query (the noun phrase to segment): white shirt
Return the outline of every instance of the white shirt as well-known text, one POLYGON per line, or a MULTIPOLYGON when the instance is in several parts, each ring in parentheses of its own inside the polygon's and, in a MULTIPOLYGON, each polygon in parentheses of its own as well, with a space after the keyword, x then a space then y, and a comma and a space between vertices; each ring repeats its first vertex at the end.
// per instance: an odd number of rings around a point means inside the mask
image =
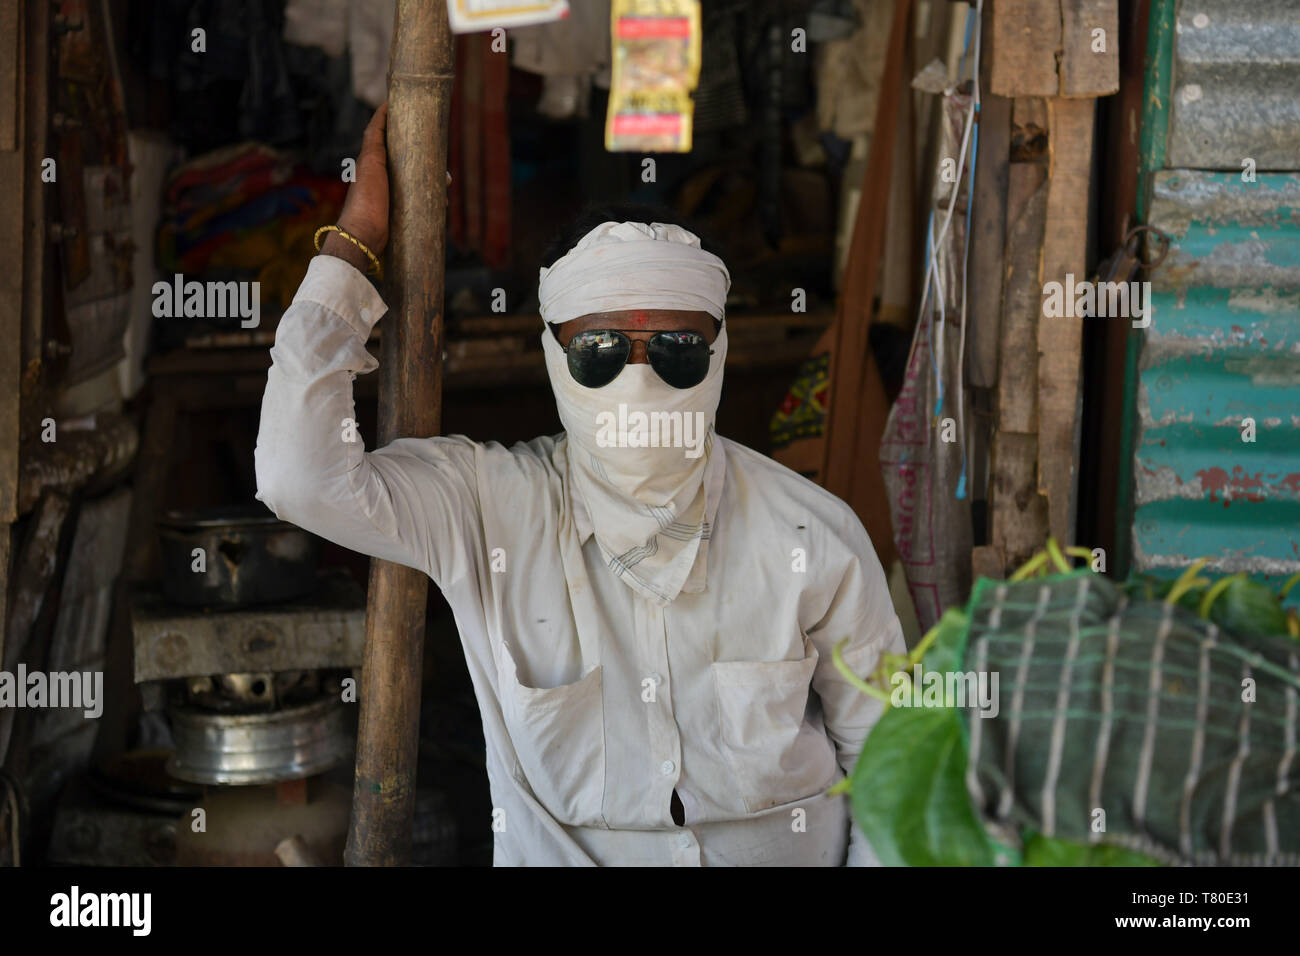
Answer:
POLYGON ((454 614, 482 716, 493 809, 494 865, 844 865, 875 862, 861 832, 850 823, 846 798, 825 794, 852 766, 882 706, 847 683, 832 665, 832 646, 848 636, 844 659, 858 675, 872 671, 882 650, 903 653, 904 643, 882 569, 862 524, 845 503, 783 466, 725 438, 726 477, 707 555, 707 589, 660 607, 636 594, 606 567, 584 511, 568 490, 565 436, 543 437, 508 448, 459 436, 402 439, 369 453, 344 424, 355 419, 351 380, 379 365, 364 347, 370 329, 387 309, 360 272, 339 258, 318 255, 276 333, 256 452, 258 497, 282 518, 348 548, 425 571, 442 590, 454 614), (684 810, 684 827, 674 823, 669 806, 675 788, 684 810))

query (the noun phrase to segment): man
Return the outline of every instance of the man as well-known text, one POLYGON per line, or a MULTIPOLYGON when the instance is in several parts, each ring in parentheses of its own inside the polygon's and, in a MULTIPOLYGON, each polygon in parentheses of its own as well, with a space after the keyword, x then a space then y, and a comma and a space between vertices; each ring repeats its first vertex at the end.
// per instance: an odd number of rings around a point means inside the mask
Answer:
MULTIPOLYGON (((614 220, 580 224, 542 270, 539 288, 545 359, 565 433, 506 448, 457 436, 402 439, 372 453, 345 439, 342 422, 354 418, 351 380, 378 365, 363 346, 385 305, 362 274, 369 257, 348 239, 332 232, 277 329, 256 454, 259 497, 280 517, 354 550, 425 571, 442 590, 455 616, 483 719, 492 799, 496 865, 840 865, 873 862, 870 848, 849 820, 845 799, 825 792, 851 769, 880 705, 847 683, 832 664, 832 647, 847 638, 844 659, 860 675, 873 669, 881 653, 904 648, 880 563, 858 519, 844 503, 781 465, 712 433, 727 349, 724 306, 730 279, 724 264, 679 224, 614 220)), ((387 241, 387 185, 382 106, 369 128, 339 227, 377 254, 387 241)))

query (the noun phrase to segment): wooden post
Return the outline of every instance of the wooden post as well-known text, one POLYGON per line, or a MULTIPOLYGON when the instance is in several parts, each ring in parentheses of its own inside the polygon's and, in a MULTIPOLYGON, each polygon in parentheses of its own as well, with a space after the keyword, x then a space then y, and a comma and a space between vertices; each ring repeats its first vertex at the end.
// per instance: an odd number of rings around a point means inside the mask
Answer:
MULTIPOLYGON (((1005 224, 1005 255, 1001 270, 1003 294, 995 418, 990 467, 990 549, 977 557, 991 567, 999 557, 1008 570, 1026 561, 1049 533, 1060 542, 1075 543, 1083 322, 1080 318, 1047 316, 1043 310, 1045 283, 1064 282, 1067 275, 1085 281, 1095 99, 1118 89, 1118 0, 997 0, 991 10, 988 90, 995 95, 1013 98, 1005 224), (1046 171, 1039 167, 1043 131, 1050 151, 1046 171)), ((972 350, 973 363, 993 357, 981 339, 972 350)), ((972 380, 987 381, 991 366, 973 366, 972 380)), ((991 169, 985 158, 986 138, 981 134, 979 171, 991 169)), ((982 278, 989 271, 984 260, 974 273, 982 278)), ((972 265, 981 258, 978 244, 972 253, 972 265)))
MULTIPOLYGON (((1083 318, 1076 316, 1051 317, 1041 310, 1037 325, 1038 369, 1038 491, 1047 497, 1050 532, 1059 541, 1074 543, 1079 449, 1076 433, 1082 395, 1083 318)), ((1038 265, 1038 288, 1052 281, 1065 283, 1069 274, 1077 281, 1087 281, 1086 260, 1095 99, 1048 99, 1050 162, 1042 249, 1038 265)))
MULTIPOLYGON (((980 110, 976 117, 979 155, 975 167, 969 245, 966 379, 971 387, 994 389, 998 383, 999 335, 1002 304, 1003 260, 1006 238, 1012 100, 990 92, 983 92, 980 110)), ((992 56, 984 55, 981 64, 981 83, 985 91, 991 89, 992 56)), ((987 37, 991 35, 993 19, 991 4, 985 3, 981 24, 987 37)), ((978 459, 972 473, 979 474, 978 459)))
MULTIPOLYGON (((436 435, 440 429, 445 243, 447 134, 455 62, 445 3, 416 0, 398 0, 390 61, 387 138, 391 206, 387 298, 390 309, 383 322, 378 444, 382 445, 401 437, 436 435)), ((401 865, 409 862, 418 746, 418 722, 428 579, 423 572, 375 559, 372 563, 368 597, 366 647, 361 684, 354 799, 345 857, 346 865, 401 865)))

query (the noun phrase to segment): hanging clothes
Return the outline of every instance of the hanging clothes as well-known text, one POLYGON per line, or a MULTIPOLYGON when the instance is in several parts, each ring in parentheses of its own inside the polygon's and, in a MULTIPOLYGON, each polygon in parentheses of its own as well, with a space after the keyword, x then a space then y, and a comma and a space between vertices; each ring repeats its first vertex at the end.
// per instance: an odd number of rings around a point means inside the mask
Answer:
POLYGON ((562 20, 510 30, 512 66, 543 76, 543 92, 537 107, 540 113, 553 119, 584 118, 590 113, 590 92, 593 85, 608 89, 610 82, 611 35, 609 0, 570 0, 570 15, 562 20))
POLYGON ((473 33, 456 36, 456 70, 451 107, 448 164, 452 177, 449 200, 449 238, 458 247, 476 252, 489 267, 497 269, 509 268, 512 227, 511 168, 508 111, 509 65, 505 56, 491 50, 493 39, 490 33, 473 33))

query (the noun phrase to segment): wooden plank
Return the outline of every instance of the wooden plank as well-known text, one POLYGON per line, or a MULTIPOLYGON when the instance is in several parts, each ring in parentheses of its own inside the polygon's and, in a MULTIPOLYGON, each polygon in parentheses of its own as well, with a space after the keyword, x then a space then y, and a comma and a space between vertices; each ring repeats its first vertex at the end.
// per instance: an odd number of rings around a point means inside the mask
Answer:
POLYGON ((979 153, 976 165, 972 213, 968 283, 967 380, 972 387, 990 388, 996 386, 998 375, 998 349, 1002 302, 1003 255, 1005 251, 1009 168, 1011 100, 991 95, 982 99, 979 122, 979 153))
POLYGON ((1048 122, 1046 100, 1039 97, 1020 97, 1012 100, 1010 158, 1011 162, 1046 161, 1048 122))
POLYGON ((1061 12, 1058 0, 998 0, 993 4, 990 46, 991 67, 989 88, 993 94, 1006 97, 1033 96, 1056 96, 1059 91, 1056 55, 1061 45, 1061 12))
POLYGON ((1007 210, 1007 242, 1004 260, 1002 307, 999 339, 1000 363, 994 421, 998 429, 1027 434, 1037 432, 1037 386, 1038 366, 1034 347, 1042 300, 1039 276, 1039 258, 1047 206, 1046 171, 1038 164, 1012 163, 1009 167, 1007 210))
POLYGON ((1037 439, 1035 435, 996 430, 992 444, 990 502, 991 520, 990 545, 1002 554, 1005 568, 1016 568, 1043 547, 1048 528, 1047 501, 1037 490, 1035 460, 1037 452, 1037 439))
POLYGON ((18 100, 20 47, 19 42, 20 0, 0 0, 0 151, 15 151, 18 147, 18 127, 19 117, 18 100))
POLYGON ((1060 69, 1060 96, 1065 97, 1092 97, 1109 95, 1119 90, 1119 55, 1118 0, 1060 0, 1062 39, 1060 69))
MULTIPOLYGON (((913 107, 914 93, 909 84, 902 84, 899 90, 898 120, 895 125, 891 178, 887 210, 886 229, 889 240, 884 249, 879 292, 880 306, 874 321, 896 324, 910 331, 915 321, 913 296, 920 267, 916 254, 918 243, 913 239, 916 219, 916 167, 913 107)), ((903 52, 903 77, 913 76, 911 44, 903 52)))
POLYGON ((23 201, 23 306, 22 357, 25 369, 40 369, 45 341, 46 316, 52 312, 47 277, 50 253, 48 246, 47 206, 53 202, 55 186, 41 183, 39 172, 42 161, 54 153, 49 138, 50 86, 50 4, 26 3, 24 7, 24 31, 22 64, 24 89, 23 104, 24 169, 25 183, 23 201))
MULTIPOLYGON (((1038 323, 1038 430, 1039 490, 1048 497, 1051 534, 1061 543, 1074 541, 1078 449, 1076 424, 1079 413, 1083 319, 1076 317, 1048 317, 1041 314, 1038 323)), ((1086 250, 1095 99, 1054 99, 1048 101, 1050 169, 1039 286, 1052 281, 1064 282, 1070 273, 1079 281, 1086 281, 1086 250)))
MULTIPOLYGON (((23 305, 24 275, 28 260, 41 250, 24 242, 24 223, 26 192, 31 186, 27 154, 15 130, 10 137, 12 145, 0 149, 0 219, 0 247, 11 251, 17 260, 10 267, 0 271, 0 337, 9 346, 0 350, 0 519, 7 535, 9 525, 16 517, 20 448, 20 407, 22 351, 15 345, 23 341, 24 314, 23 305)), ((14 84, 21 82, 19 33, 16 23, 11 34, 7 23, 0 23, 0 41, 5 44, 0 56, 0 74, 13 74, 14 84)), ((18 116, 17 102, 10 106, 0 102, 0 109, 18 116)), ((10 14, 9 3, 5 0, 5 18, 10 14)))
MULTIPOLYGON (((1046 500, 1037 492, 1037 376, 1036 336, 1042 301, 1039 262, 1047 209, 1048 184, 1046 166, 1036 162, 1009 163, 1006 208, 1006 244, 1003 262, 1002 312, 999 339, 1000 358, 994 414, 995 426, 990 449, 989 548, 1000 557, 1003 569, 1019 566, 1041 547, 1048 528, 1046 500)), ((1032 102, 1017 98, 1012 111, 1026 125, 1031 125, 1026 116, 1037 115, 1032 102)))
POLYGON ((0 334, 7 347, 0 350, 0 523, 11 523, 17 516, 23 391, 22 372, 25 367, 33 373, 28 384, 35 384, 40 365, 46 304, 46 202, 48 187, 40 183, 41 162, 47 155, 48 63, 48 22, 51 6, 43 3, 27 3, 23 7, 19 46, 18 82, 22 87, 19 149, 0 153, 0 246, 16 257, 8 269, 0 270, 0 334))
POLYGON ((8 595, 10 591, 10 581, 12 576, 11 553, 12 527, 8 524, 0 524, 0 661, 4 660, 9 605, 8 604, 8 595))
POLYGON ((972 579, 977 581, 980 577, 999 580, 1004 579, 1006 569, 1002 552, 995 546, 978 546, 972 549, 972 579))
POLYGON ((834 325, 830 380, 831 397, 827 416, 822 480, 825 488, 847 502, 861 519, 884 566, 888 567, 896 555, 888 500, 879 461, 879 448, 888 414, 888 405, 869 339, 872 305, 879 276, 879 262, 884 243, 893 152, 892 136, 895 130, 904 55, 911 19, 911 0, 896 0, 880 94, 876 128, 880 134, 873 136, 834 325))

